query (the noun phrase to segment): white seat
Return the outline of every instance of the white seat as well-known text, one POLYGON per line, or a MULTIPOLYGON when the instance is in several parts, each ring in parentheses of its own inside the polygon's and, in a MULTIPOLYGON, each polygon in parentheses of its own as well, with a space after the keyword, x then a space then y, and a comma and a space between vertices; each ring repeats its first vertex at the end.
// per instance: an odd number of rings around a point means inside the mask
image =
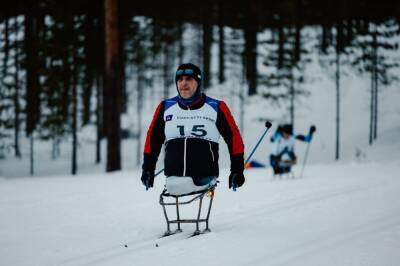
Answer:
POLYGON ((193 181, 192 177, 182 176, 170 176, 166 178, 165 188, 170 195, 178 196, 188 194, 190 193, 204 190, 215 185, 217 181, 215 177, 207 184, 200 186, 195 185, 193 181))

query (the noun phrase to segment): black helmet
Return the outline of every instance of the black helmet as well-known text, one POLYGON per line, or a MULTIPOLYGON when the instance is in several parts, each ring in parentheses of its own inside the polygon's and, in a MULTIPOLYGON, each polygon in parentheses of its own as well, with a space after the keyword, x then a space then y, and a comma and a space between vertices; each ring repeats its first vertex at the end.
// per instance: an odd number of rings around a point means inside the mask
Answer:
POLYGON ((284 124, 281 128, 282 132, 292 135, 293 133, 293 126, 290 124, 284 124))
POLYGON ((201 71, 199 67, 191 63, 186 63, 181 65, 180 65, 177 70, 175 76, 175 82, 177 82, 180 77, 185 75, 188 76, 189 76, 196 80, 198 84, 198 87, 200 87, 202 79, 202 75, 201 71))

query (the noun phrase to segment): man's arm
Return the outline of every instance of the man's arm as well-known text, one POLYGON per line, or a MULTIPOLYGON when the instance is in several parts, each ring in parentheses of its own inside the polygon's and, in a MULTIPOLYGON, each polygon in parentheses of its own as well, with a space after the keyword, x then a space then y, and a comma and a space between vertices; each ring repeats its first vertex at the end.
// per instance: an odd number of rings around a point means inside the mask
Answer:
POLYGON ((300 135, 300 134, 295 136, 296 139, 302 141, 307 142, 311 142, 311 141, 313 137, 314 132, 316 131, 316 127, 314 125, 310 127, 309 134, 307 135, 300 135))
POLYGON ((165 139, 165 131, 164 133, 165 126, 165 122, 163 117, 164 115, 164 101, 158 105, 155 112, 151 123, 147 132, 146 140, 144 150, 144 157, 143 162, 142 169, 146 171, 154 171, 161 149, 163 143, 165 139))
POLYGON ((278 127, 275 133, 272 135, 271 140, 272 143, 279 140, 281 137, 281 130, 282 132, 281 126, 278 126, 278 127))
POLYGON ((219 131, 222 136, 227 144, 229 150, 231 162, 231 173, 243 173, 244 167, 244 147, 242 138, 240 132, 232 115, 227 105, 222 101, 220 101, 219 106, 217 119, 216 123, 219 131))
POLYGON ((308 140, 308 136, 302 135, 303 134, 299 134, 295 136, 295 139, 298 140, 305 142, 310 142, 308 140))

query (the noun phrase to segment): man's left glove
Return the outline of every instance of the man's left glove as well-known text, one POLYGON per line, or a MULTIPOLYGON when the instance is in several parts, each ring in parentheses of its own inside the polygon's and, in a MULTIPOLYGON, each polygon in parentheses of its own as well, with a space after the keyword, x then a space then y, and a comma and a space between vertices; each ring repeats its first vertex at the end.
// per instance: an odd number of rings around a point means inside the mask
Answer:
POLYGON ((231 173, 229 177, 229 188, 233 188, 231 189, 236 190, 237 187, 241 187, 244 183, 245 182, 245 178, 243 174, 244 173, 231 173))
POLYGON ((311 142, 311 141, 313 137, 314 132, 315 134, 316 128, 313 124, 310 128, 309 133, 306 137, 305 135, 305 141, 307 142, 311 142))
POLYGON ((147 191, 149 187, 150 188, 153 187, 154 181, 154 171, 149 171, 143 170, 141 178, 141 180, 143 184, 146 188, 147 191))

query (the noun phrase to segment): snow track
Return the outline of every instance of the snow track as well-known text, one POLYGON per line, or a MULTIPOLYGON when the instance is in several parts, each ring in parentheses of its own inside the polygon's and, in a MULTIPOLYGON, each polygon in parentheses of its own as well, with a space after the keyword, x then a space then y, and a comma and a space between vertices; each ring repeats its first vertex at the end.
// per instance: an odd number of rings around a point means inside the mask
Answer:
POLYGON ((271 172, 264 170, 250 170, 246 172, 247 183, 235 193, 227 189, 226 173, 221 174, 221 182, 218 187, 210 220, 211 233, 192 238, 188 238, 194 230, 194 225, 182 225, 184 232, 164 238, 159 238, 166 228, 162 210, 158 203, 158 196, 162 187, 162 179, 156 180, 156 188, 145 193, 138 179, 131 178, 139 173, 78 178, 44 178, 6 179, 1 182, 0 190, 0 265, 61 265, 65 266, 80 265, 214 265, 308 265, 398 265, 400 241, 400 203, 398 199, 400 192, 400 166, 393 164, 382 164, 319 165, 308 168, 308 174, 302 179, 271 179, 271 172))

